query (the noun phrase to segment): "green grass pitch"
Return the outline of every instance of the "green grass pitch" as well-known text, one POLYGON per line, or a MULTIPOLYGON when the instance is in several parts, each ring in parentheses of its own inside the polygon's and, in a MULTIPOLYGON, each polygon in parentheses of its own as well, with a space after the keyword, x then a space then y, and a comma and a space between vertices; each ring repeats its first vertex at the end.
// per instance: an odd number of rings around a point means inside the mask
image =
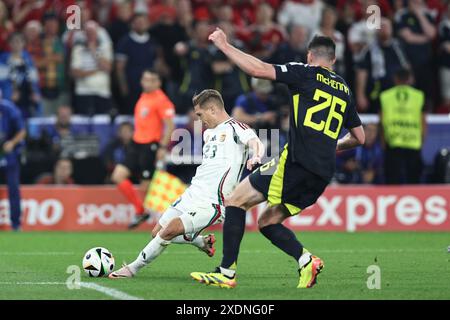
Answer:
MULTIPOLYGON (((210 258, 192 246, 173 244, 153 263, 132 279, 111 280, 107 278, 90 278, 82 271, 81 279, 82 283, 93 283, 107 289, 115 289, 124 294, 145 299, 262 299, 270 300, 301 299, 450 299, 450 254, 446 251, 450 243, 450 233, 351 233, 306 232, 298 234, 299 238, 310 251, 324 260, 325 268, 319 278, 318 285, 311 289, 297 290, 297 266, 293 259, 277 249, 259 233, 246 233, 241 248, 239 263, 237 288, 230 290, 210 287, 196 283, 189 276, 190 271, 210 271, 220 262, 222 239, 221 234, 217 233, 217 252, 215 257, 210 258), (370 265, 378 265, 381 272, 381 288, 369 290, 367 286, 367 279, 372 275, 366 272, 370 265)), ((26 232, 22 233, 0 232, 0 299, 114 299, 102 291, 85 288, 69 290, 65 284, 69 275, 65 272, 70 265, 80 266, 84 252, 95 246, 107 247, 115 256, 117 268, 123 261, 131 262, 149 240, 149 234, 139 232, 99 233, 26 232)))

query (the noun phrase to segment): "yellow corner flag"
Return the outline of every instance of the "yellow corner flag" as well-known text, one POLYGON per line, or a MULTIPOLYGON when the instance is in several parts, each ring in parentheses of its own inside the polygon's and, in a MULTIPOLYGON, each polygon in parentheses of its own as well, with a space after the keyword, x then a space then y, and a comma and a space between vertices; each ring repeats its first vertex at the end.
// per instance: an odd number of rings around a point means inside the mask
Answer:
POLYGON ((156 212, 162 213, 184 192, 187 187, 179 178, 165 171, 161 170, 156 170, 154 174, 146 195, 145 200, 144 206, 149 209, 156 212))

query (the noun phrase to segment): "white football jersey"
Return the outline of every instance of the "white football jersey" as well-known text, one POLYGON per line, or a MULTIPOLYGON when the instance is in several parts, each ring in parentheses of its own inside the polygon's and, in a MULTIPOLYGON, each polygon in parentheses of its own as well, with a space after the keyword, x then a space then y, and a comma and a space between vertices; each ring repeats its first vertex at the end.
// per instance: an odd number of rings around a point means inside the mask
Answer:
POLYGON ((222 205, 225 196, 229 195, 238 183, 247 160, 248 156, 248 149, 247 142, 253 138, 257 137, 255 131, 246 125, 231 118, 212 129, 208 129, 204 132, 203 137, 204 144, 203 149, 203 159, 201 164, 197 168, 195 176, 192 179, 191 184, 187 191, 189 193, 198 200, 212 203, 222 205))

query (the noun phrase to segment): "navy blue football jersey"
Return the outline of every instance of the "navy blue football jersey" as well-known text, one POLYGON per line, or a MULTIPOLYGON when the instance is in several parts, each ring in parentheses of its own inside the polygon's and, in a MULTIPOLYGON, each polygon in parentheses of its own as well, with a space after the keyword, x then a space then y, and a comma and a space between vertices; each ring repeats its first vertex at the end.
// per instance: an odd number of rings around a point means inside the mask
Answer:
POLYGON ((296 62, 292 62, 284 65, 274 65, 276 72, 276 81, 287 84, 292 97, 291 102, 292 106, 290 114, 290 127, 288 141, 288 154, 293 162, 297 163, 328 181, 332 178, 335 171, 335 158, 337 141, 342 128, 350 129, 361 125, 361 121, 357 113, 352 94, 344 79, 332 71, 319 66, 313 66, 296 62))

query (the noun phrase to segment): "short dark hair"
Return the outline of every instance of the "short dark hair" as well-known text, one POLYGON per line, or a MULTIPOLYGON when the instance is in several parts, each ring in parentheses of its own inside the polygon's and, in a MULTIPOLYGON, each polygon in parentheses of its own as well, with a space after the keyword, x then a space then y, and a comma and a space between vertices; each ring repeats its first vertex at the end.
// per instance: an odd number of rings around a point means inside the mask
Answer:
POLYGON ((57 14, 53 11, 48 11, 46 12, 45 12, 42 18, 42 20, 44 23, 49 20, 58 20, 59 22, 59 18, 57 14))
POLYGON ((134 128, 133 124, 129 121, 125 121, 121 123, 120 123, 118 127, 118 129, 124 127, 130 127, 132 129, 134 128))
POLYGON ((397 70, 394 76, 397 82, 403 83, 407 83, 412 78, 412 74, 410 70, 406 68, 399 68, 401 69, 397 70))
POLYGON ((221 94, 216 90, 210 89, 206 89, 204 90, 198 94, 194 95, 193 99, 192 100, 194 106, 199 105, 200 107, 204 107, 206 103, 212 101, 218 106, 221 108, 224 108, 224 103, 221 94))
POLYGON ((159 78, 161 78, 158 72, 151 68, 145 68, 142 73, 141 76, 145 73, 150 73, 155 75, 159 78))
POLYGON ((148 18, 148 16, 145 12, 141 11, 138 11, 134 13, 131 18, 130 21, 133 22, 137 19, 141 17, 148 18))
POLYGON ((312 52, 315 56, 327 58, 327 59, 332 60, 335 58, 335 53, 336 47, 335 43, 330 37, 322 36, 315 36, 310 43, 308 47, 308 50, 312 52))

